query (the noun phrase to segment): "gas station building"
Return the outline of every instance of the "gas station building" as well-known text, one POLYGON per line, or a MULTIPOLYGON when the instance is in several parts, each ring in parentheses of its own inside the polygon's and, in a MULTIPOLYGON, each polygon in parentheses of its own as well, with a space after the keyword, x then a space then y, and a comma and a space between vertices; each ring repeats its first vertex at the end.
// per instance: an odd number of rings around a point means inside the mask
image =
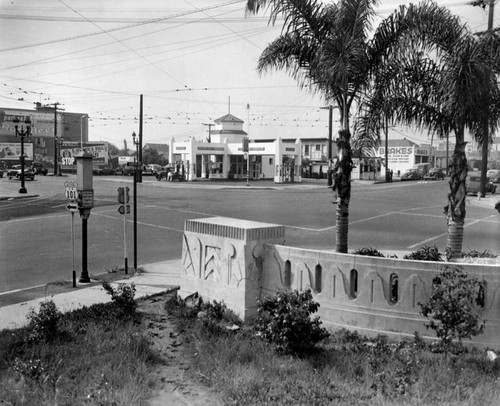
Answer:
POLYGON ((205 179, 246 179, 248 169, 248 177, 253 180, 264 179, 273 179, 275 183, 301 182, 301 140, 292 141, 279 139, 266 141, 256 141, 248 140, 248 135, 243 129, 243 121, 229 113, 214 121, 220 129, 209 132, 209 142, 198 141, 193 138, 187 141, 178 142, 172 137, 169 150, 169 161, 176 166, 176 170, 184 172, 186 180, 191 181, 205 179))

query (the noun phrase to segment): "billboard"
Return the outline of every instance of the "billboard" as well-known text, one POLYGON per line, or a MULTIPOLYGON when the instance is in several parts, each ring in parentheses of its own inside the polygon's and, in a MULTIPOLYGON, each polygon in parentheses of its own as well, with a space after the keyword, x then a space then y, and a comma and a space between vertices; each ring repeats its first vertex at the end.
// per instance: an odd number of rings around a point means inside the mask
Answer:
MULTIPOLYGON (((21 142, 16 143, 12 142, 0 142, 0 160, 14 160, 19 161, 21 156, 21 142)), ((33 144, 25 142, 24 145, 24 154, 27 160, 33 160, 33 144)))
POLYGON ((74 156, 82 152, 82 147, 83 145, 83 151, 87 153, 92 155, 93 159, 93 164, 104 165, 108 163, 108 144, 105 142, 85 142, 81 146, 81 143, 77 142, 63 142, 61 146, 60 154, 62 166, 71 166, 76 165, 76 160, 74 156))
MULTIPOLYGON (((11 136, 15 136, 15 123, 12 121, 16 118, 20 119, 20 123, 17 125, 25 125, 24 123, 25 119, 29 117, 31 122, 31 136, 36 137, 54 137, 54 114, 50 112, 42 112, 26 110, 1 108, 0 113, 0 136, 10 135, 11 136)), ((57 114, 57 133, 62 135, 62 114, 57 114)))

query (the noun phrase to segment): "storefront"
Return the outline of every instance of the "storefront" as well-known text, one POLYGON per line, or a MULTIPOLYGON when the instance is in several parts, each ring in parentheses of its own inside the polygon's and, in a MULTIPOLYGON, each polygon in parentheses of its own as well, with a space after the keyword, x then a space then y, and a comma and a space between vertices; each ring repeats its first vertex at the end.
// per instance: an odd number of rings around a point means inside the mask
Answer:
POLYGON ((193 138, 186 142, 176 142, 175 138, 171 140, 169 161, 185 167, 185 178, 190 181, 206 179, 246 179, 248 170, 248 178, 252 180, 267 179, 274 179, 275 183, 296 182, 301 182, 300 171, 300 141, 296 143, 284 142, 280 139, 269 142, 249 142, 249 152, 243 152, 243 142, 237 143, 216 143, 200 142, 193 138))
POLYGON ((380 163, 379 168, 377 165, 377 176, 385 176, 386 169, 393 172, 394 176, 399 176, 417 164, 428 163, 430 158, 430 148, 425 146, 421 146, 404 138, 403 140, 390 140, 387 151, 388 155, 388 168, 385 167, 386 161, 386 149, 384 145, 377 149, 376 158, 377 163, 380 163))

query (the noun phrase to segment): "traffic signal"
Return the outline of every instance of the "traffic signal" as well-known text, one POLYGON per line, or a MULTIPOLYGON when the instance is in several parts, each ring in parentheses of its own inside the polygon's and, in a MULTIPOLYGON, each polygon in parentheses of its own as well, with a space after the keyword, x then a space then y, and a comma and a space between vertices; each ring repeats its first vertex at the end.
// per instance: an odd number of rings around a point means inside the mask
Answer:
POLYGON ((130 190, 129 187, 125 187, 125 203, 129 203, 130 200, 129 191, 130 190))
POLYGON ((247 137, 243 137, 243 152, 249 152, 249 138, 247 137))
POLYGON ((77 204, 79 208, 82 208, 83 205, 82 198, 83 193, 80 191, 78 191, 77 198, 77 204))

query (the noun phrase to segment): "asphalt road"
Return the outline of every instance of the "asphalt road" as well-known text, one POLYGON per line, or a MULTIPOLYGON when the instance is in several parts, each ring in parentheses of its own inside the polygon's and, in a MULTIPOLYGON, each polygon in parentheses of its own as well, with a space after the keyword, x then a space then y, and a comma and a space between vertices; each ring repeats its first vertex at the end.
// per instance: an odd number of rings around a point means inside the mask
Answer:
MULTIPOLYGON (((310 183, 275 189, 273 183, 255 182, 248 188, 236 183, 169 183, 145 177, 143 183, 138 185, 138 265, 180 258, 184 223, 186 219, 221 216, 286 225, 286 245, 322 249, 335 249, 335 208, 330 191, 324 183, 310 183)), ((40 197, 0 201, 0 292, 40 285, 56 280, 70 280, 73 267, 73 249, 71 229, 72 217, 65 207, 67 203, 64 193, 66 181, 77 180, 74 176, 58 177, 37 177, 35 181, 25 183, 29 193, 37 193, 40 197)), ((387 251, 412 251, 423 245, 435 245, 443 251, 446 244, 446 222, 442 213, 448 191, 447 181, 429 182, 398 182, 387 184, 354 183, 350 211, 349 250, 368 246, 387 251)), ((124 266, 124 217, 118 213, 117 190, 119 186, 129 186, 132 193, 132 177, 94 177, 95 204, 88 222, 88 267, 90 275, 124 266)), ((493 211, 477 206, 468 205, 467 218, 463 248, 500 253, 500 217, 493 211)), ((75 269, 79 277, 81 270, 81 219, 75 214, 74 221, 75 269)), ((129 266, 134 265, 132 214, 127 217, 127 254, 129 266)), ((12 182, 15 195, 19 184, 4 178, 0 182, 12 182)))

